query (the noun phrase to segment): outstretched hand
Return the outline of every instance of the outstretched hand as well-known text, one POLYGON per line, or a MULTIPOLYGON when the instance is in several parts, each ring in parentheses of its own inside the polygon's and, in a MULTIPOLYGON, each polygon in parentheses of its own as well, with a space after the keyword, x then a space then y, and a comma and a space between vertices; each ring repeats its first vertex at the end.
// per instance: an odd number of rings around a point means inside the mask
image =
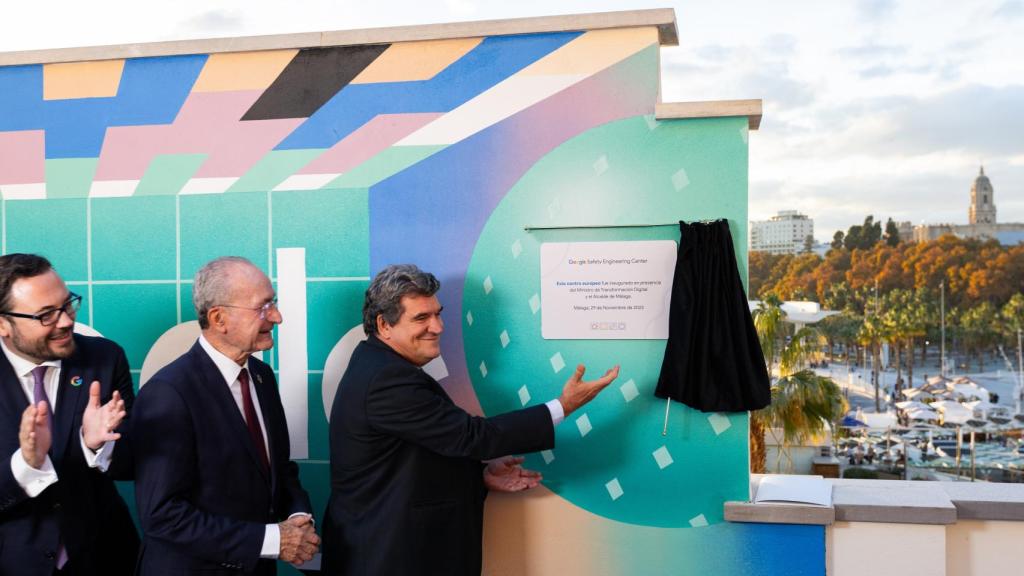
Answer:
POLYGON ((617 378, 620 366, 616 365, 610 369, 600 378, 590 381, 583 381, 582 378, 585 372, 585 366, 581 364, 576 367, 575 372, 565 384, 559 400, 566 416, 590 401, 601 391, 617 378))
POLYGON ((44 400, 38 403, 29 405, 23 413, 19 433, 20 448, 25 462, 32 468, 39 469, 44 463, 51 444, 52 436, 48 421, 48 404, 44 400))
POLYGON ((89 400, 83 415, 82 426, 82 433, 85 444, 90 450, 97 451, 107 442, 119 439, 121 435, 114 431, 120 424, 127 414, 125 404, 118 391, 114 391, 111 400, 101 406, 100 401, 100 385, 99 381, 93 381, 89 390, 89 400))
POLYGON ((506 492, 518 492, 536 487, 543 478, 540 473, 522 468, 521 464, 525 459, 521 457, 505 457, 489 462, 484 471, 484 482, 487 488, 491 490, 506 492))

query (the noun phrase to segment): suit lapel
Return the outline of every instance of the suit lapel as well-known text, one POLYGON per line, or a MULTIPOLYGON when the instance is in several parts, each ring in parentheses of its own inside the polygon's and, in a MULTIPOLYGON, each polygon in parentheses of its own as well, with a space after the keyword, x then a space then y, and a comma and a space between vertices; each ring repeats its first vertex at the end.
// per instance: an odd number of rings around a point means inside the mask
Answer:
POLYGON ((5 355, 0 352, 0 387, 0 400, 20 422, 21 415, 29 405, 29 401, 13 368, 5 355))
POLYGON ((254 369, 253 363, 250 360, 247 364, 259 404, 260 410, 264 424, 265 432, 265 440, 267 447, 272 492, 273 494, 276 484, 275 463, 275 439, 273 435, 273 430, 276 430, 276 426, 272 425, 272 414, 269 410, 270 400, 266 387, 272 385, 272 382, 265 382, 260 369, 254 369))
POLYGON ((193 347, 191 351, 199 368, 198 372, 203 380, 203 388, 209 395, 213 402, 215 411, 222 416, 237 444, 243 446, 251 458, 254 465, 269 483, 269 479, 264 470, 255 447, 249 436, 248 430, 243 415, 235 402, 234 398, 221 373, 201 345, 197 342, 193 347))
POLYGON ((94 378, 93 372, 85 364, 85 360, 82 356, 80 343, 76 340, 76 352, 69 358, 62 361, 57 391, 56 409, 54 413, 54 428, 53 445, 51 450, 55 460, 61 460, 65 450, 71 442, 76 432, 76 416, 84 411, 88 398, 88 388, 94 378))

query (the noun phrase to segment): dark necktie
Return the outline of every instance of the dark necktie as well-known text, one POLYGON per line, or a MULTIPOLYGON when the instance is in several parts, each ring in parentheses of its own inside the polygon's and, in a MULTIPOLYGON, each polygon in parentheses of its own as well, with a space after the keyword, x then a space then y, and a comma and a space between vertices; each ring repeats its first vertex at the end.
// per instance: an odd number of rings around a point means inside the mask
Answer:
MULTIPOLYGON (((46 393, 44 381, 48 366, 38 366, 32 370, 32 375, 34 380, 33 401, 37 406, 39 402, 46 402, 48 418, 48 425, 52 439, 55 433, 53 409, 48 396, 46 393)), ((62 542, 58 546, 58 550, 56 562, 56 568, 61 569, 68 560, 67 552, 62 542)))
POLYGON ((54 433, 54 418, 52 406, 48 395, 46 394, 44 381, 48 366, 38 366, 32 370, 32 375, 34 379, 34 402, 37 406, 39 402, 46 402, 48 418, 48 424, 51 434, 51 438, 54 433))
POLYGON ((249 375, 247 369, 243 368, 238 377, 241 387, 244 414, 250 438, 254 445, 260 457, 260 461, 265 470, 269 471, 269 463, 266 446, 263 435, 253 402, 250 387, 249 375))

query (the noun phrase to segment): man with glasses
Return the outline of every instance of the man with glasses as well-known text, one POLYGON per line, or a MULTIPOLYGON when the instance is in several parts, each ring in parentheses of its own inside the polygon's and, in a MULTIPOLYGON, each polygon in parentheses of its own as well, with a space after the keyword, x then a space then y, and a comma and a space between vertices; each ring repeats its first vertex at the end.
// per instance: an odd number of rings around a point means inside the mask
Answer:
POLYGON ((238 257, 221 257, 205 265, 196 273, 193 286, 193 302, 202 332, 195 346, 155 374, 141 389, 132 418, 136 452, 136 497, 144 538, 137 571, 138 576, 227 573, 268 575, 276 572, 275 558, 298 565, 311 560, 320 543, 313 527, 309 497, 299 484, 297 464, 290 461, 287 424, 272 368, 250 355, 273 348, 273 328, 283 320, 269 278, 249 261, 238 257))
POLYGON ((112 478, 130 479, 133 469, 129 439, 120 435, 135 395, 125 353, 117 344, 103 338, 82 336, 73 332, 81 297, 71 292, 46 258, 29 254, 0 255, 0 453, 8 463, 0 463, 0 574, 51 575, 129 574, 133 569, 139 541, 126 505, 117 492, 112 478))

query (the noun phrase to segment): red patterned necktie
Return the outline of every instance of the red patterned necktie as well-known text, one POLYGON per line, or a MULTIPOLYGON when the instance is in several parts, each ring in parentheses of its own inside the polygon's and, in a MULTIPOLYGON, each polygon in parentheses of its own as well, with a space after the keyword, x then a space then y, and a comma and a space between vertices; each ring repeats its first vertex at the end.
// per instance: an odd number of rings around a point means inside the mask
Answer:
POLYGON ((265 470, 269 471, 269 460, 267 454, 267 450, 263 435, 253 402, 250 387, 249 375, 247 369, 243 368, 240 373, 238 378, 241 385, 243 408, 245 418, 250 438, 260 456, 260 460, 265 470))

